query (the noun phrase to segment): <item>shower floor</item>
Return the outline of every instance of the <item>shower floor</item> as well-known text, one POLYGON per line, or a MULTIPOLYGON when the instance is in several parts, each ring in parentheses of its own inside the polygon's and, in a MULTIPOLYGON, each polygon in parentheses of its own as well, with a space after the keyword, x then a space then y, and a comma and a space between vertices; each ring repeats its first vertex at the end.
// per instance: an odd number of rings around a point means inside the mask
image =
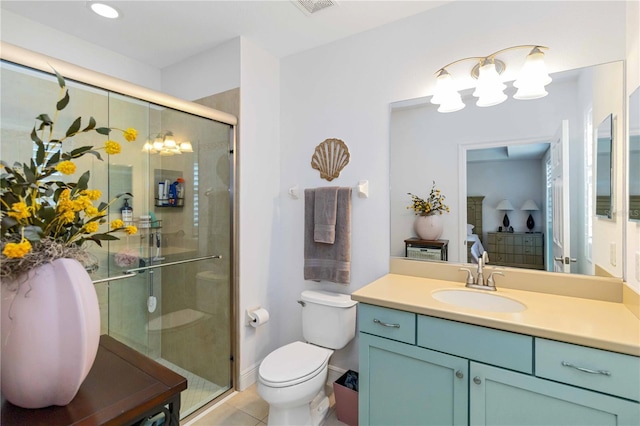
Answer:
POLYGON ((161 358, 154 360, 187 379, 188 388, 181 393, 181 406, 180 413, 182 418, 187 416, 212 400, 219 395, 226 391, 229 388, 224 388, 174 364, 161 358))

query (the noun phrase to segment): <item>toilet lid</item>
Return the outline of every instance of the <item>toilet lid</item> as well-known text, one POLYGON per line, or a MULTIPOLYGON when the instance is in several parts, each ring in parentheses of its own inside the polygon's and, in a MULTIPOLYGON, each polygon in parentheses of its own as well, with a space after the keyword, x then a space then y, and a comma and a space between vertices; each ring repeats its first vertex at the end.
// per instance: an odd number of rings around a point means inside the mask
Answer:
POLYGON ((332 350, 301 342, 294 342, 277 349, 271 353, 264 359, 259 368, 259 375, 262 382, 267 385, 273 387, 282 387, 291 386, 307 380, 320 373, 327 364, 330 357, 333 352, 332 350))

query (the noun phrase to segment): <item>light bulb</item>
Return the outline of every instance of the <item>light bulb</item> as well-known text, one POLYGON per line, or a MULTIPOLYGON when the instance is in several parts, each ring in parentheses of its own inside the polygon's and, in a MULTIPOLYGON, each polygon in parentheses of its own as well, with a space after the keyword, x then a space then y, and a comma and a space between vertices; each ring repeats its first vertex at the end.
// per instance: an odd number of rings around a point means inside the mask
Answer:
POLYGON ((174 137, 166 136, 164 140, 164 146, 168 148, 174 148, 177 146, 176 141, 172 138, 174 137))
POLYGON ((504 89, 506 89, 506 85, 502 82, 500 77, 493 62, 489 62, 485 59, 484 63, 480 66, 478 80, 473 96, 478 97, 479 98, 476 105, 480 107, 486 107, 496 105, 505 101, 507 97, 504 93, 504 89))
POLYGON ((120 15, 119 11, 113 7, 103 3, 95 2, 91 2, 89 5, 92 11, 97 14, 103 17, 111 19, 117 19, 120 15))
POLYGON ((544 97, 549 93, 543 88, 553 80, 549 76, 544 63, 544 54, 539 47, 535 47, 528 55, 519 77, 513 84, 518 90, 514 97, 516 99, 526 100, 544 97))
POLYGON ((462 101, 459 93, 456 89, 451 76, 445 69, 441 69, 437 77, 437 81, 433 96, 430 101, 431 103, 440 105, 438 112, 444 113, 457 111, 465 107, 465 105, 462 101))
POLYGON ((179 147, 180 151, 183 152, 193 152, 193 149, 190 141, 185 141, 187 142, 182 142, 179 147))

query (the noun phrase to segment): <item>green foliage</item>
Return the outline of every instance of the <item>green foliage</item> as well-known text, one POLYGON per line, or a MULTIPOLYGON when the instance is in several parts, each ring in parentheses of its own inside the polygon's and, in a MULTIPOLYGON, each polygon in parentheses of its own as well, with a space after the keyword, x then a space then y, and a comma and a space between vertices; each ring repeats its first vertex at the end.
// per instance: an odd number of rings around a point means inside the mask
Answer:
MULTIPOLYGON (((63 142, 80 134, 94 132, 100 135, 109 135, 112 129, 107 127, 98 127, 95 119, 90 117, 83 128, 83 118, 77 117, 60 138, 53 137, 57 116, 69 105, 70 97, 64 78, 54 69, 61 92, 60 99, 56 102, 54 118, 45 112, 36 116, 36 123, 30 133, 30 139, 35 146, 35 153, 28 163, 7 163, 1 160, 0 189, 0 236, 2 244, 2 277, 19 273, 29 268, 16 252, 15 247, 20 244, 30 245, 32 252, 37 252, 39 243, 44 240, 57 242, 63 245, 81 246, 88 240, 100 245, 101 241, 118 240, 112 233, 124 228, 120 227, 103 232, 97 232, 98 225, 105 222, 109 205, 124 194, 120 194, 108 203, 102 202, 96 207, 92 204, 99 199, 100 193, 89 188, 90 172, 86 170, 74 183, 52 178, 58 173, 73 174, 76 166, 72 161, 89 154, 102 161, 100 153, 92 146, 83 146, 67 152, 63 148, 63 142)), ((126 229, 132 233, 136 229, 126 229)), ((136 139, 135 135, 127 140, 136 139)), ((47 252, 51 251, 48 243, 47 252)))

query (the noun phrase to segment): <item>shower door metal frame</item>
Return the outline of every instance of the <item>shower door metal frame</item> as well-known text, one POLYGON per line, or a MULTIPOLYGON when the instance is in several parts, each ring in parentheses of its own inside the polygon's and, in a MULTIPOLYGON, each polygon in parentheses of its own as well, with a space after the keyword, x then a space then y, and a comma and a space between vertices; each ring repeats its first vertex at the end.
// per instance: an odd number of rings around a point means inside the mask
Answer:
MULTIPOLYGON (((233 392, 238 382, 239 374, 236 358, 240 350, 237 336, 238 320, 238 268, 236 260, 238 256, 238 228, 237 224, 238 214, 237 179, 237 148, 236 143, 238 118, 234 115, 146 88, 135 84, 52 57, 28 50, 0 40, 0 58, 6 61, 38 70, 51 74, 52 67, 67 79, 75 81, 123 95, 216 121, 230 126, 230 145, 229 149, 230 173, 230 221, 231 243, 229 260, 231 273, 229 286, 230 296, 230 330, 232 354, 229 355, 231 376, 230 381, 230 389, 222 394, 218 399, 233 392)), ((99 280, 95 282, 104 282, 124 279, 136 276, 136 272, 128 271, 128 273, 99 280)))

